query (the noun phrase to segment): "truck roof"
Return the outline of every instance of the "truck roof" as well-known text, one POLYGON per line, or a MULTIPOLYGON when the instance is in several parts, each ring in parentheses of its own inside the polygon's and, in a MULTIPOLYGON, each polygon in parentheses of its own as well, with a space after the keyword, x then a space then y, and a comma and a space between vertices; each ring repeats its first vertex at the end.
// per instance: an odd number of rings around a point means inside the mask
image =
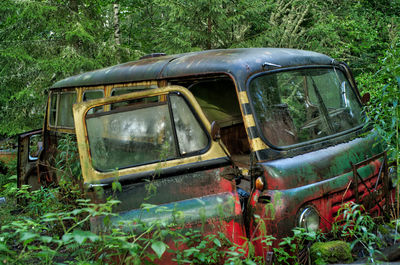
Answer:
POLYGON ((247 78, 249 74, 272 69, 305 65, 329 65, 334 63, 333 59, 325 55, 314 52, 301 50, 278 48, 237 48, 239 49, 211 50, 156 57, 138 60, 80 74, 66 78, 55 83, 50 89, 86 86, 91 86, 153 80, 167 79, 179 76, 187 76, 217 73, 227 73, 239 78, 247 78))

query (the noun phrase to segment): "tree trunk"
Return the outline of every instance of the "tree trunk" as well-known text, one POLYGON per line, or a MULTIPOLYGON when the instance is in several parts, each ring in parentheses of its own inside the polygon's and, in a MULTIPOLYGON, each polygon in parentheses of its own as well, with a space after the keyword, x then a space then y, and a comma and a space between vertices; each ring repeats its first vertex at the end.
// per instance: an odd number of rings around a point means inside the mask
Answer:
POLYGON ((209 49, 209 51, 212 47, 212 21, 211 16, 208 16, 208 27, 207 32, 208 34, 207 49, 209 49))
POLYGON ((116 45, 120 45, 120 34, 119 17, 119 4, 115 3, 113 7, 114 7, 114 37, 116 45))

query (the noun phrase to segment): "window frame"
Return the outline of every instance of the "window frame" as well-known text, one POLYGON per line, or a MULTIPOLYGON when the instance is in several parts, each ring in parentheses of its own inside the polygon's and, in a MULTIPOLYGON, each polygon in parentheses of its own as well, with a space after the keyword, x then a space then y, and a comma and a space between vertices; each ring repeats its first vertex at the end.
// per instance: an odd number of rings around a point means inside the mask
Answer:
MULTIPOLYGON (((112 97, 96 101, 102 102, 98 104, 94 104, 86 109, 83 117, 84 135, 88 136, 88 131, 86 119, 87 115, 91 117, 101 116, 128 110, 129 109, 135 109, 144 108, 139 106, 135 107, 134 106, 126 107, 122 110, 117 109, 99 113, 89 114, 90 109, 101 106, 107 106, 119 102, 148 97, 157 96, 161 97, 165 96, 168 100, 164 103, 168 105, 172 128, 172 132, 175 142, 176 156, 163 160, 151 161, 147 163, 129 165, 120 168, 116 171, 121 171, 134 169, 146 166, 149 167, 157 168, 160 163, 177 161, 177 164, 182 164, 180 161, 204 155, 209 152, 212 146, 212 140, 207 127, 204 123, 204 119, 199 116, 198 109, 202 110, 199 106, 196 108, 191 104, 192 100, 189 100, 185 94, 175 90, 173 91, 167 91, 159 93, 155 93, 150 91, 139 91, 112 97), (182 97, 185 103, 192 113, 196 121, 207 138, 207 143, 205 147, 195 151, 182 154, 180 151, 172 108, 169 95, 176 95, 182 97), (131 95, 142 94, 147 94, 143 96, 132 97, 131 95)), ((93 166, 90 144, 88 138, 86 138, 86 152, 89 156, 89 160, 90 168, 97 174, 108 174, 114 172, 113 170, 107 170, 103 171, 98 169, 93 166)), ((78 119, 75 113, 78 106, 74 107, 75 122, 78 119)), ((90 104, 86 100, 85 105, 90 104)), ((80 131, 78 127, 77 134, 78 135, 80 131)), ((155 104, 160 104, 163 102, 161 101, 155 104)), ((155 103, 150 103, 151 105, 155 103)))
POLYGON ((60 99, 62 94, 75 94, 75 101, 71 106, 71 113, 73 116, 72 105, 78 102, 78 95, 77 91, 73 90, 69 90, 71 91, 51 91, 51 93, 49 99, 49 117, 48 124, 50 129, 67 129, 72 130, 76 127, 75 126, 74 124, 71 128, 70 126, 58 125, 59 118, 60 112, 60 99), (51 124, 51 115, 53 110, 52 107, 52 98, 55 94, 57 99, 55 111, 54 124, 51 124))

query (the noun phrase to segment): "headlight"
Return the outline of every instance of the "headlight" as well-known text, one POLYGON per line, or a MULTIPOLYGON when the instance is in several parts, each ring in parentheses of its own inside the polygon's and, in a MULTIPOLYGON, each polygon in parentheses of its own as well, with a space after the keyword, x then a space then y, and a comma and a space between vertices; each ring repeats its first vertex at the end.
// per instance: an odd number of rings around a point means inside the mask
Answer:
POLYGON ((298 217, 298 227, 302 227, 302 228, 306 229, 307 232, 315 232, 319 229, 320 217, 317 211, 311 206, 305 206, 307 207, 301 209, 299 214, 298 217))

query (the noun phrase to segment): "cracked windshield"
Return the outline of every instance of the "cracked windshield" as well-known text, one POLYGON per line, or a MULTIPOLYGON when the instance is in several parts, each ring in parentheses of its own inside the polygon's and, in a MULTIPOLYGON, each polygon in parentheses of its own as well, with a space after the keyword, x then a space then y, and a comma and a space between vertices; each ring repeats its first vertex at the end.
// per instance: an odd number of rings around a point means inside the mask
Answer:
POLYGON ((335 68, 310 68, 276 73, 257 77, 250 84, 250 94, 258 123, 259 127, 267 141, 274 146, 288 146, 328 136, 355 128, 363 124, 365 119, 365 115, 350 84, 341 71, 335 68))

